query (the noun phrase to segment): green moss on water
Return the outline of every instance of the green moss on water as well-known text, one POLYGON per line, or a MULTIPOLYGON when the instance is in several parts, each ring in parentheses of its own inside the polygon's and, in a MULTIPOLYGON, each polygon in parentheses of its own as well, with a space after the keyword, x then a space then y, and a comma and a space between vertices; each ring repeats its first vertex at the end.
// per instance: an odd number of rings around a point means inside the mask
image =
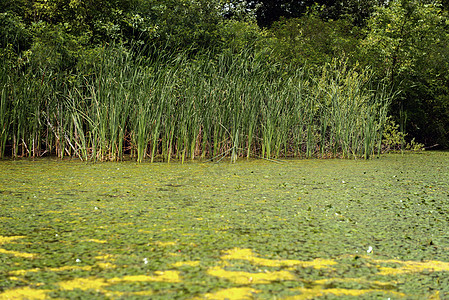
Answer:
POLYGON ((1 161, 0 186, 0 299, 87 298, 175 298, 224 299, 267 298, 304 299, 308 297, 373 299, 377 297, 417 299, 449 297, 449 201, 449 153, 428 152, 423 154, 387 155, 371 160, 292 160, 278 164, 265 161, 241 161, 237 163, 137 164, 132 162, 89 164, 74 161, 40 160, 1 161))

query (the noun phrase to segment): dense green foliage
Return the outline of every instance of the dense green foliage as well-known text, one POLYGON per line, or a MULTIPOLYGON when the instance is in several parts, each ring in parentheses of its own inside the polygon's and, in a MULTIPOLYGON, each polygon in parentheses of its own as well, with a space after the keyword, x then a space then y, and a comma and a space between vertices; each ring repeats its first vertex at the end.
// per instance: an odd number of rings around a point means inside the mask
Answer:
POLYGON ((41 1, 33 0, 7 1, 0 3, 0 155, 37 156, 45 153, 78 155, 83 158, 117 159, 127 153, 136 155, 140 161, 146 156, 180 157, 213 156, 223 153, 242 156, 255 155, 264 157, 320 154, 368 156, 378 149, 387 114, 391 114, 405 137, 431 146, 449 147, 449 31, 447 2, 403 0, 389 1, 345 1, 344 7, 331 2, 289 1, 169 0, 86 1, 64 0, 41 1), (360 135, 351 147, 337 138, 341 131, 351 140, 354 131, 365 132, 364 128, 349 129, 351 120, 343 105, 337 117, 338 108, 328 105, 340 105, 352 102, 352 111, 364 120, 372 119, 373 135, 360 135), (101 121, 116 127, 107 133, 99 133, 101 121), (117 110, 117 120, 110 122, 111 107, 117 110), (271 117, 280 124, 266 124, 271 117), (381 112, 374 103, 383 103, 381 112), (177 127, 170 128, 170 117, 177 127), (352 96, 351 88, 361 92, 352 96), (168 116, 157 115, 158 109, 168 116), (340 128, 338 122, 349 124, 340 128))
POLYGON ((401 124, 407 124, 406 130, 426 143, 440 143, 447 146, 449 142, 449 75, 449 62, 447 58, 449 54, 448 24, 447 14, 442 12, 439 6, 429 4, 425 5, 412 1, 395 1, 387 8, 379 8, 376 13, 369 21, 369 31, 362 43, 362 52, 365 59, 365 64, 371 64, 380 77, 388 77, 393 86, 403 92, 392 108, 394 114, 403 113, 401 124))

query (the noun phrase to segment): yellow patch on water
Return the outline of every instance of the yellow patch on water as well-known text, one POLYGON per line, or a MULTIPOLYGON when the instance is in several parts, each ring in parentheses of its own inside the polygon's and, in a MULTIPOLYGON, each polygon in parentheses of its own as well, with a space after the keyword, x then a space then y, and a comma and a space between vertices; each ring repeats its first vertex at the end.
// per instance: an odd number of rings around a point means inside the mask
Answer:
POLYGON ((22 270, 20 270, 10 271, 9 274, 19 276, 23 276, 27 274, 27 273, 31 273, 43 271, 61 272, 62 271, 81 270, 90 271, 92 268, 92 266, 62 266, 64 267, 47 268, 43 269, 37 268, 22 270))
POLYGON ((20 239, 26 237, 24 236, 0 236, 0 244, 11 243, 11 242, 17 240, 15 239, 20 239))
POLYGON ((39 268, 34 268, 32 269, 22 270, 18 270, 10 271, 9 274, 19 276, 23 276, 30 272, 38 272, 42 270, 39 268))
POLYGON ((207 272, 209 275, 227 279, 234 283, 239 284, 263 284, 270 283, 273 281, 292 280, 296 280, 295 276, 291 273, 287 271, 276 271, 260 273, 254 273, 239 271, 228 271, 218 266, 209 269, 207 272))
POLYGON ((21 280, 17 277, 13 276, 9 276, 8 279, 11 280, 21 280))
POLYGON ((398 281, 391 281, 387 282, 379 281, 371 281, 361 278, 329 278, 325 279, 322 279, 313 281, 314 284, 318 285, 322 285, 331 284, 335 282, 345 282, 350 283, 355 282, 353 283, 369 284, 371 287, 374 286, 381 288, 389 288, 396 285, 398 281))
POLYGON ((107 243, 108 242, 104 240, 94 239, 88 239, 83 241, 90 242, 91 242, 103 244, 107 243))
POLYGON ((21 288, 8 290, 2 293, 0 293, 0 300, 8 300, 12 299, 19 300, 34 300, 47 299, 47 293, 51 291, 49 290, 41 290, 35 289, 28 287, 23 287, 25 288, 21 288))
POLYGON ((251 288, 247 288, 243 287, 244 288, 233 288, 225 289, 218 291, 214 293, 208 293, 202 296, 200 299, 206 299, 223 300, 227 299, 230 300, 240 300, 252 299, 254 295, 255 294, 259 292, 259 291, 251 288))
POLYGON ((49 210, 44 212, 45 213, 58 213, 59 214, 60 213, 64 213, 64 211, 49 210))
MULTIPOLYGON (((112 285, 121 283, 138 282, 169 282, 174 283, 181 282, 179 272, 175 271, 156 271, 155 276, 139 275, 127 276, 108 279, 92 277, 82 278, 78 278, 71 280, 59 282, 58 285, 61 290, 73 290, 75 289, 88 290, 92 289, 105 294, 118 293, 120 294, 114 294, 114 296, 119 296, 123 294, 120 292, 113 292, 103 289, 112 285)), ((150 291, 141 291, 143 292, 134 293, 132 294, 139 295, 150 295, 154 292, 150 291)))
POLYGON ((188 266, 198 266, 200 263, 200 261, 178 261, 180 262, 173 263, 172 266, 175 267, 188 266))
POLYGON ((235 259, 246 260, 254 264, 265 266, 274 267, 290 266, 312 267, 316 269, 328 268, 333 265, 338 264, 334 260, 328 259, 316 259, 312 261, 288 260, 274 260, 270 259, 260 258, 255 255, 251 249, 235 248, 225 252, 229 253, 221 257, 224 260, 231 260, 235 259))
MULTIPOLYGON (((18 252, 16 251, 8 250, 1 248, 0 249, 0 253, 11 255, 18 257, 27 258, 33 258, 37 255, 30 253, 18 252)), ((21 239, 25 237, 26 236, 0 236, 0 244, 5 244, 13 242, 18 239, 21 239)))
POLYGON ((434 291, 436 292, 432 294, 427 298, 430 300, 438 300, 442 299, 440 297, 440 292, 438 291, 434 291))
POLYGON ((0 253, 11 255, 18 257, 27 258, 33 258, 37 255, 36 254, 20 252, 8 250, 0 248, 0 253))
POLYGON ((177 244, 177 242, 173 241, 166 241, 164 242, 160 241, 156 241, 155 244, 162 247, 171 246, 173 246, 177 244))
POLYGON ((104 296, 108 299, 113 299, 122 298, 123 300, 123 296, 126 294, 123 292, 115 291, 103 290, 99 290, 99 292, 103 293, 104 296))
POLYGON ((449 271, 449 263, 440 261, 427 261, 423 262, 413 261, 388 260, 376 260, 376 262, 387 263, 397 263, 402 265, 397 268, 391 267, 383 267, 379 266, 379 271, 380 269, 379 275, 395 275, 407 273, 417 273, 425 271, 436 272, 449 271))
POLYGON ((95 259, 100 260, 108 260, 112 261, 115 260, 115 256, 110 254, 107 254, 103 255, 98 255, 94 257, 95 259))
POLYGON ((89 278, 77 278, 72 280, 60 282, 58 284, 61 289, 66 290, 72 290, 76 289, 87 290, 91 289, 98 290, 102 290, 102 288, 110 285, 105 279, 92 277, 87 277, 89 278))
POLYGON ((97 265, 99 267, 103 269, 111 269, 116 267, 116 265, 108 262, 102 263, 104 262, 99 262, 94 265, 97 265))
POLYGON ((377 292, 395 295, 395 296, 402 297, 406 296, 405 294, 397 292, 392 291, 388 291, 373 289, 360 289, 362 290, 350 289, 339 288, 321 289, 323 288, 318 286, 310 289, 306 288, 295 288, 290 291, 298 291, 302 294, 283 298, 286 300, 297 300, 314 299, 317 297, 321 297, 330 294, 336 296, 353 296, 355 297, 370 293, 377 292))

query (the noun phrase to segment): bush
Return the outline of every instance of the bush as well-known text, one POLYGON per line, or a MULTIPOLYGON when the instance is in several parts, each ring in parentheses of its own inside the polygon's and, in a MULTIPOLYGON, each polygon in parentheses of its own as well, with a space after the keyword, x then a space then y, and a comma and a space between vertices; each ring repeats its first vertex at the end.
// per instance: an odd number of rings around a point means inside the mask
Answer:
POLYGON ((324 21, 314 14, 310 14, 300 18, 282 20, 273 24, 269 32, 274 36, 271 44, 276 60, 286 61, 301 66, 306 65, 315 66, 321 66, 332 61, 336 58, 352 60, 355 56, 355 51, 357 50, 359 29, 357 27, 353 27, 349 21, 342 19, 335 21, 324 21))

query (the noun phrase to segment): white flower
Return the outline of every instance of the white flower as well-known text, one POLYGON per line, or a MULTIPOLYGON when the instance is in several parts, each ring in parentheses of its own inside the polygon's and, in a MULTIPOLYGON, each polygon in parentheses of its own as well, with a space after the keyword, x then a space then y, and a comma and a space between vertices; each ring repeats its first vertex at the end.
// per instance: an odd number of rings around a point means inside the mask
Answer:
POLYGON ((367 253, 371 253, 373 250, 372 246, 369 246, 367 252, 367 253))
POLYGON ((77 258, 76 261, 77 263, 81 262, 81 260, 77 258))
POLYGON ((143 258, 144 264, 148 264, 148 262, 149 262, 147 258, 144 258, 144 260, 143 258))

